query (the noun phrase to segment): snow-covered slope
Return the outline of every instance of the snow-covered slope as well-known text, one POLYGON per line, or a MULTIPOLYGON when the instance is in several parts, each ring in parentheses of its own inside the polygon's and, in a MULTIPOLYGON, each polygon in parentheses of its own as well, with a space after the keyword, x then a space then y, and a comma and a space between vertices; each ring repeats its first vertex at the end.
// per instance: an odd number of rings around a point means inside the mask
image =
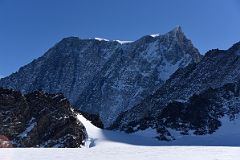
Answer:
POLYGON ((240 128, 237 126, 240 126, 240 118, 234 121, 231 121, 227 118, 221 118, 222 125, 218 131, 212 134, 208 135, 197 135, 191 134, 187 135, 183 135, 176 131, 169 128, 170 133, 175 136, 176 140, 170 141, 159 141, 154 137, 158 136, 155 130, 148 128, 148 129, 130 134, 118 131, 113 131, 101 129, 98 128, 93 125, 80 114, 76 117, 84 124, 88 134, 88 139, 85 145, 86 148, 91 148, 95 150, 101 149, 108 148, 112 150, 119 150, 117 149, 123 147, 135 146, 136 148, 140 148, 144 146, 146 147, 169 146, 175 146, 173 145, 182 146, 189 146, 187 145, 194 146, 240 146, 239 140, 240 138, 240 128))
POLYGON ((91 124, 91 122, 87 120, 83 116, 79 114, 77 117, 84 125, 86 129, 88 136, 88 138, 85 145, 88 149, 89 148, 95 147, 93 148, 111 147, 110 148, 114 146, 118 147, 119 146, 131 145, 148 146, 156 146, 160 145, 160 142, 155 139, 153 135, 154 135, 154 131, 146 132, 142 134, 136 134, 138 133, 132 134, 128 134, 123 132, 106 130, 100 129, 91 124))

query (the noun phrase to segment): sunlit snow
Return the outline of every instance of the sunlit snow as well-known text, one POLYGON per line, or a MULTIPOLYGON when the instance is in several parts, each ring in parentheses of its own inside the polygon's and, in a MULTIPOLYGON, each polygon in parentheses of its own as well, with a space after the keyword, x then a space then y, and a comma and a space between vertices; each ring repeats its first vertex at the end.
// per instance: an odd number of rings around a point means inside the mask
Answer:
POLYGON ((159 34, 154 34, 150 35, 152 37, 156 37, 161 35, 159 34))
POLYGON ((134 42, 132 41, 125 41, 117 40, 113 40, 121 44, 130 43, 134 42))
MULTIPOLYGON (((115 40, 110 40, 113 41, 115 41, 121 44, 130 43, 134 41, 129 41, 115 40)), ((95 37, 94 39, 100 41, 111 41, 109 40, 104 38, 95 37)))
POLYGON ((107 39, 95 37, 94 39, 96 40, 103 41, 110 41, 107 39))

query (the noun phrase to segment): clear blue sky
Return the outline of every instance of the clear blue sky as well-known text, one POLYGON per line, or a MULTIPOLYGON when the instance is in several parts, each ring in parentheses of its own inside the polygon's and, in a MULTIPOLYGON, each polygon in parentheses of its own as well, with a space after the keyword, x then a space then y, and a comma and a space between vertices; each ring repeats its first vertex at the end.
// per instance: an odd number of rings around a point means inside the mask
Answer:
POLYGON ((30 62, 35 58, 39 57, 48 49, 64 37, 73 36, 77 36, 81 38, 101 37, 109 39, 131 40, 135 40, 144 35, 155 33, 165 33, 178 25, 182 26, 183 30, 187 36, 201 52, 203 54, 208 50, 214 48, 226 49, 236 42, 240 40, 240 0, 137 0, 0 0, 0 76, 6 76, 13 72, 17 71, 19 67, 30 62))

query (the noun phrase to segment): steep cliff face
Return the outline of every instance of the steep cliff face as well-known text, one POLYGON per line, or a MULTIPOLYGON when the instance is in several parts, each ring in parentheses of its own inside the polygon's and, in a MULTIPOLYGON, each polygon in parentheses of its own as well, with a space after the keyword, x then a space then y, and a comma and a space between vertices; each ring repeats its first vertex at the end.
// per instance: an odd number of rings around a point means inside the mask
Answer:
POLYGON ((152 95, 148 97, 139 104, 127 111, 122 113, 112 127, 127 131, 128 132, 133 132, 140 129, 145 129, 149 127, 155 128, 159 133, 159 138, 162 139, 169 140, 174 139, 169 132, 168 128, 180 131, 184 134, 188 134, 189 130, 196 134, 210 134, 216 131, 221 125, 221 118, 227 117, 230 120, 236 120, 239 116, 239 101, 240 61, 239 53, 240 49, 240 43, 237 43, 228 50, 224 51, 220 50, 214 50, 210 51, 205 55, 200 63, 191 65, 174 73, 166 83, 152 95))
POLYGON ((40 89, 46 91, 50 93, 64 93, 65 96, 70 99, 71 102, 75 102, 81 92, 91 81, 95 75, 99 72, 102 67, 109 59, 114 52, 116 47, 116 46, 120 45, 116 42, 109 42, 93 40, 81 40, 76 37, 72 37, 64 39, 58 43, 52 48, 47 51, 43 56, 35 60, 29 64, 25 66, 20 68, 19 71, 0 81, 0 86, 11 88, 25 93, 40 89))
POLYGON ((85 128, 82 124, 77 118, 76 113, 72 111, 72 109, 69 103, 63 95, 59 94, 49 94, 42 92, 38 92, 38 91, 23 95, 19 92, 11 90, 5 89, 0 88, 0 135, 10 140, 6 141, 14 146, 12 147, 81 147, 84 143, 85 139, 87 138, 87 134, 85 128))
POLYGON ((80 106, 81 110, 88 112, 98 113, 106 126, 107 126, 113 122, 118 114, 123 111, 129 109, 138 103, 147 96, 153 93, 158 88, 179 68, 184 67, 191 63, 199 62, 200 58, 198 51, 194 48, 189 40, 187 40, 180 28, 177 28, 164 35, 156 37, 146 36, 133 43, 129 44, 122 49, 122 55, 117 57, 112 63, 108 63, 106 67, 102 69, 99 75, 95 78, 93 80, 88 87, 84 89, 76 106, 80 106))
POLYGON ((191 41, 186 38, 180 27, 178 27, 163 35, 155 36, 146 36, 134 42, 128 43, 120 43, 116 41, 98 40, 100 39, 83 40, 73 37, 64 39, 52 48, 43 56, 23 67, 18 72, 0 80, 0 86, 21 90, 23 92, 28 92, 39 89, 52 93, 62 92, 70 101, 74 105, 84 112, 91 113, 99 115, 105 126, 109 126, 116 118, 118 114, 133 107, 149 95, 154 93, 178 68, 184 67, 191 63, 199 62, 201 57, 196 48, 192 45, 191 41))

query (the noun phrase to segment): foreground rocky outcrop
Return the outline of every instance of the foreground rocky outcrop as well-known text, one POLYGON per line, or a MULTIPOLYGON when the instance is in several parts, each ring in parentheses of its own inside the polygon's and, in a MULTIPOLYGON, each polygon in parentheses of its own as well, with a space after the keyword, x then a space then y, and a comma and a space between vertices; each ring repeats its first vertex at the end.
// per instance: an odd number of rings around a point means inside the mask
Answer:
POLYGON ((84 143, 85 139, 87 138, 87 134, 85 128, 81 122, 77 119, 76 112, 73 111, 67 99, 61 94, 51 94, 45 93, 41 91, 37 91, 24 95, 23 96, 20 92, 7 89, 0 88, 0 134, 2 138, 2 141, 9 142, 15 147, 81 147, 84 143))

